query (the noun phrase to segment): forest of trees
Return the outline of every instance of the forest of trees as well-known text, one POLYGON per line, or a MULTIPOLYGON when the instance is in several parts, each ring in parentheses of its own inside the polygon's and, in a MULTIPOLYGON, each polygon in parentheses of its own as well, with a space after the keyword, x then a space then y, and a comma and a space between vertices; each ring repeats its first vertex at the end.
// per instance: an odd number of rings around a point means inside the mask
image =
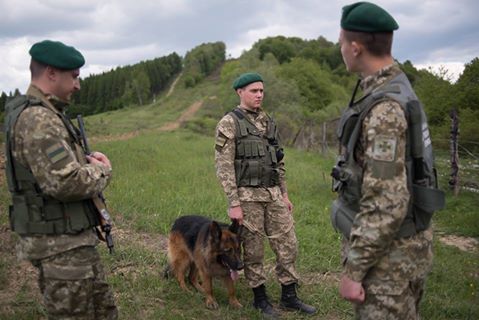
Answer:
POLYGON ((100 113, 111 110, 119 109, 131 105, 142 105, 150 103, 171 81, 182 69, 182 59, 178 54, 173 53, 167 56, 141 62, 131 66, 119 67, 110 71, 97 75, 90 76, 81 81, 81 90, 73 95, 73 103, 69 110, 70 114, 81 113, 85 115, 100 113))
MULTIPOLYGON (((222 111, 208 113, 212 119, 233 108, 238 102, 237 96, 231 89, 231 83, 240 73, 254 70, 262 74, 266 84, 264 105, 275 117, 281 123, 280 127, 283 138, 287 144, 293 143, 299 132, 306 126, 315 127, 319 130, 321 123, 339 117, 341 111, 348 102, 358 76, 346 72, 338 44, 329 41, 322 37, 312 40, 305 40, 294 37, 277 36, 258 40, 249 51, 244 52, 239 59, 227 61, 222 67, 219 97, 217 108, 222 111)), ((455 84, 451 83, 447 69, 438 74, 428 70, 417 70, 409 60, 400 64, 412 83, 427 112, 435 145, 447 149, 449 142, 450 111, 453 107, 460 113, 460 134, 461 144, 470 150, 479 150, 479 126, 475 123, 479 117, 479 58, 475 58, 465 65, 465 70, 455 84)))
POLYGON ((218 67, 224 63, 226 47, 223 42, 202 44, 187 52, 184 59, 184 83, 186 87, 193 87, 203 79, 214 71, 218 69, 218 67))

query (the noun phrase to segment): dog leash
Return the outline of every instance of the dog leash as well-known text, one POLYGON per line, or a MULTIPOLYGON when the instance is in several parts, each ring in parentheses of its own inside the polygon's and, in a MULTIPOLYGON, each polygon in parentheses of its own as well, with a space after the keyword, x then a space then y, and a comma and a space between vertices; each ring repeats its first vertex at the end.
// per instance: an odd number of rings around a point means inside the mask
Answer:
POLYGON ((274 239, 278 238, 284 234, 289 232, 292 228, 294 225, 294 221, 292 220, 286 231, 279 233, 271 235, 269 235, 269 236, 259 230, 254 226, 247 221, 243 220, 243 226, 247 228, 250 231, 254 233, 256 233, 260 235, 264 238, 274 239))

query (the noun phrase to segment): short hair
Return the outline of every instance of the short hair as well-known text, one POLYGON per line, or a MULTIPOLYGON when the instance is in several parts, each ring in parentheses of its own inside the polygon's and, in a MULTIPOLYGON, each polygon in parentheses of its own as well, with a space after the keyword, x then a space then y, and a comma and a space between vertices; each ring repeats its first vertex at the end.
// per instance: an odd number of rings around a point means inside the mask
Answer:
POLYGON ((47 67, 48 66, 44 64, 33 59, 31 59, 30 66, 31 77, 32 79, 36 79, 39 78, 44 71, 47 67))
POLYGON ((344 34, 346 39, 351 42, 355 41, 362 44, 370 54, 374 56, 381 57, 391 55, 392 42, 393 36, 393 32, 377 32, 371 33, 358 31, 344 30, 344 34))

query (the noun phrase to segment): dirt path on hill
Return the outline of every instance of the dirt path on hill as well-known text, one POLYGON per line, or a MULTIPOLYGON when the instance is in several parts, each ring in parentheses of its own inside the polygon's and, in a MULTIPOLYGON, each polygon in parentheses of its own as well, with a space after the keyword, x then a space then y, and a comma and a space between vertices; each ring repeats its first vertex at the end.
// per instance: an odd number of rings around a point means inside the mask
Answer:
POLYGON ((166 96, 167 97, 168 97, 174 92, 174 88, 175 89, 177 84, 183 73, 181 72, 174 81, 170 87, 168 92, 166 96))
POLYGON ((203 101, 198 101, 189 106, 181 115, 176 121, 171 122, 167 123, 158 129, 160 131, 172 131, 177 129, 184 123, 193 117, 196 113, 202 106, 203 105, 203 101))
POLYGON ((94 143, 101 142, 116 141, 120 141, 127 140, 133 138, 137 136, 142 132, 146 132, 163 131, 161 132, 171 131, 175 130, 181 127, 182 125, 193 117, 203 105, 203 100, 200 100, 193 103, 181 114, 179 118, 174 121, 165 124, 159 128, 146 130, 137 130, 129 132, 123 134, 113 135, 109 135, 96 137, 92 137, 91 140, 94 143))

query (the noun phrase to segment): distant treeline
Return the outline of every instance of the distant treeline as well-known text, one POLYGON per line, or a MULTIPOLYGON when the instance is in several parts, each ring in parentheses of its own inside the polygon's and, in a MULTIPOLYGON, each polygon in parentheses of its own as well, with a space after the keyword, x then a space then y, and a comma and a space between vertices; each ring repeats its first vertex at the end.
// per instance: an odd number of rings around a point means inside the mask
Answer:
MULTIPOLYGON (((208 101, 199 116, 189 126, 194 129, 205 132, 212 132, 219 117, 238 103, 238 98, 231 87, 233 81, 241 72, 255 71, 262 74, 266 85, 264 106, 267 110, 275 115, 286 143, 291 144, 305 127, 314 129, 322 123, 337 117, 348 102, 357 77, 347 71, 341 57, 339 45, 321 37, 310 40, 293 37, 276 36, 259 40, 237 59, 225 60, 225 43, 219 42, 202 44, 187 52, 183 59, 175 53, 129 66, 122 67, 97 75, 90 76, 81 81, 81 90, 74 95, 70 113, 94 114, 125 107, 151 103, 166 87, 179 72, 183 72, 181 84, 187 88, 194 87, 208 76, 214 74, 212 85, 217 99, 208 101)), ((479 127, 476 122, 479 117, 479 57, 468 62, 456 83, 451 83, 450 75, 446 69, 438 73, 427 70, 417 70, 409 60, 400 64, 425 107, 435 143, 447 149, 450 123, 449 114, 452 108, 458 110, 460 118, 460 144, 469 148, 478 149, 479 127)), ((8 97, 20 93, 16 90, 8 95, 2 92, 0 103, 4 104, 8 97)))
POLYGON ((69 110, 70 114, 81 113, 86 115, 99 113, 122 108, 131 105, 143 105, 149 102, 165 88, 172 78, 182 70, 182 59, 178 54, 173 53, 167 56, 141 62, 132 66, 119 67, 104 73, 90 76, 81 81, 81 90, 76 93, 73 97, 73 103, 69 110))

